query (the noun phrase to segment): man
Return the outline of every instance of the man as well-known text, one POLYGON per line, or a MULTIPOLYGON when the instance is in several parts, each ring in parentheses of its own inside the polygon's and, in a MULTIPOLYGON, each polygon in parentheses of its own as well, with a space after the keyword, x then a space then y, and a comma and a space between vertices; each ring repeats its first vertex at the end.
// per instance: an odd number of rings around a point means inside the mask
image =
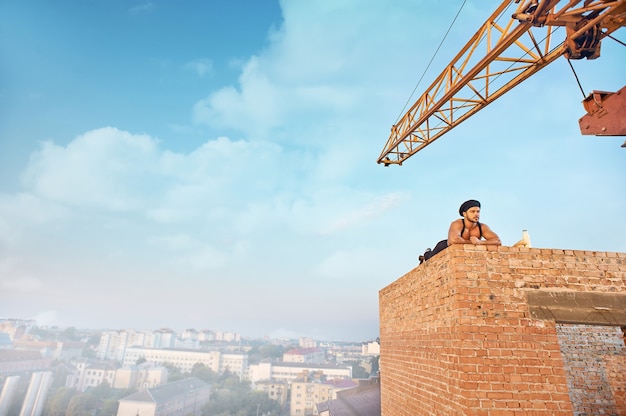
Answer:
POLYGON ((450 224, 447 240, 443 240, 438 243, 433 250, 427 249, 423 255, 419 256, 420 264, 446 248, 452 244, 496 245, 501 245, 501 241, 497 234, 491 230, 489 226, 479 222, 480 216, 480 202, 476 200, 467 200, 459 207, 459 214, 463 217, 454 221, 450 224))
POLYGON ((450 226, 448 234, 447 245, 456 244, 493 245, 501 245, 501 241, 497 234, 490 229, 487 225, 479 223, 480 213, 480 202, 476 200, 467 200, 459 207, 459 213, 463 218, 453 221, 450 226))

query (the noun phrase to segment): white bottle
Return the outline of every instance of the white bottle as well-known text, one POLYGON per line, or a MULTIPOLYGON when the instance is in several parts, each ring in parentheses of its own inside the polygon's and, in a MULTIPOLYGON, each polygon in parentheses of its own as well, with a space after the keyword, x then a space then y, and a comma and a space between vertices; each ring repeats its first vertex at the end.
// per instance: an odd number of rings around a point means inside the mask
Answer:
POLYGON ((522 232, 522 239, 517 242, 512 246, 517 247, 526 247, 530 248, 531 247, 531 243, 530 238, 528 231, 524 229, 522 232))

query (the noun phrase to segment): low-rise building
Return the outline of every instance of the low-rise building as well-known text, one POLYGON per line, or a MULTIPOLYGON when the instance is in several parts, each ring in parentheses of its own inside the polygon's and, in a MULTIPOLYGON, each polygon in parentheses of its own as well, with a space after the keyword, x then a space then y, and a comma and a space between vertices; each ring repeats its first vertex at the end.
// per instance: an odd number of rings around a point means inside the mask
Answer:
POLYGON ((46 371, 44 372, 34 372, 31 377, 21 408, 20 415, 25 416, 25 415, 32 416, 41 416, 43 413, 44 407, 49 390, 53 380, 53 375, 51 371, 46 371))
POLYGON ((323 402, 317 404, 317 409, 319 416, 352 416, 356 415, 363 416, 381 416, 381 404, 380 385, 378 377, 367 380, 361 380, 358 387, 337 391, 337 398, 335 399, 323 402))
POLYGON ((24 336, 14 342, 14 348, 17 350, 27 350, 40 352, 43 356, 52 358, 54 360, 68 362, 81 358, 84 349, 86 344, 82 342, 56 341, 47 341, 41 340, 28 336, 24 336))
POLYGON ((371 356, 380 355, 380 344, 378 339, 374 341, 364 342, 362 345, 362 355, 365 356, 371 356))
POLYGON ((13 343, 8 333, 2 332, 0 332, 0 349, 4 349, 5 350, 14 348, 13 343))
POLYGON ((116 373, 116 367, 110 362, 86 360, 82 360, 75 363, 76 369, 74 373, 67 377, 65 386, 69 388, 74 388, 79 391, 83 392, 91 387, 95 387, 105 382, 110 386, 113 387, 116 373))
POLYGON ((35 351, 8 349, 2 349, 0 352, 0 375, 18 375, 22 373, 29 373, 35 371, 44 371, 50 369, 53 358, 44 356, 39 351, 35 351))
POLYGON ((301 363, 271 362, 263 362, 258 364, 250 365, 249 380, 253 383, 264 380, 284 380, 290 382, 306 374, 313 373, 322 373, 328 379, 337 379, 352 378, 352 367, 346 366, 340 366, 331 364, 301 363))
POLYGON ((316 340, 311 338, 304 337, 300 337, 299 340, 299 347, 304 348, 314 348, 318 346, 318 344, 316 340))
POLYGON ((283 362, 309 363, 321 363, 325 362, 326 358, 324 349, 319 348, 316 347, 312 348, 295 348, 288 351, 283 354, 283 362))
POLYGON ((183 350, 167 349, 136 348, 128 348, 124 356, 123 365, 128 366, 136 364, 138 359, 144 359, 148 362, 158 365, 171 364, 183 373, 190 372, 196 364, 202 364, 216 373, 221 374, 227 370, 231 373, 243 378, 247 374, 248 368, 248 355, 244 353, 225 353, 218 351, 183 350))
POLYGON ((11 340, 15 340, 19 339, 30 331, 36 324, 36 320, 18 319, 10 319, 2 318, 0 321, 0 332, 4 332, 8 334, 11 340))
POLYGON ((120 368, 116 372, 113 384, 113 388, 142 390, 159 386, 167 383, 168 379, 168 370, 162 366, 156 366, 147 362, 138 365, 120 368))
POLYGON ((289 385, 287 381, 271 381, 268 380, 264 381, 260 381, 254 384, 252 388, 255 390, 265 392, 271 400, 276 400, 281 406, 281 407, 286 405, 288 397, 289 389, 289 385))
POLYGON ((209 401, 211 389, 209 384, 197 378, 188 378, 138 392, 119 400, 119 404, 117 416, 165 416, 174 415, 197 416, 202 415, 202 408, 209 401))
POLYGON ((290 416, 318 415, 318 409, 317 404, 330 401, 337 398, 337 392, 357 387, 359 384, 349 379, 327 380, 314 380, 315 376, 291 382, 290 409, 290 416))

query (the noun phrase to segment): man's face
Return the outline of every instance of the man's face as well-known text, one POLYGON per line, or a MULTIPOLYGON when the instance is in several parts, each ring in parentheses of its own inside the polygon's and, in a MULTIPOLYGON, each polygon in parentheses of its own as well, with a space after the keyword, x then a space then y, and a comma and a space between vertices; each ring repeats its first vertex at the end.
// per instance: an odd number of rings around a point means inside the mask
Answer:
POLYGON ((464 216, 468 221, 473 222, 478 222, 480 217, 480 208, 478 207, 471 207, 466 211, 464 212, 464 216))

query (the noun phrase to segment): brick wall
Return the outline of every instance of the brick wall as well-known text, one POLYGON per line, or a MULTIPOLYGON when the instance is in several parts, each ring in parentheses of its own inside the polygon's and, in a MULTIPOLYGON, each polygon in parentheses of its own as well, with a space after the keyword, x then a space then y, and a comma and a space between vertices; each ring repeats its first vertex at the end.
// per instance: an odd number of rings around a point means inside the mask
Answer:
POLYGON ((587 252, 567 250, 460 245, 451 247, 379 291, 381 359, 380 364, 382 415, 541 415, 626 414, 624 399, 626 366, 624 338, 620 325, 626 326, 626 253, 587 252))
POLYGON ((556 328, 561 352, 567 377, 570 396, 574 410, 574 414, 581 415, 612 414, 626 414, 626 349, 623 330, 617 326, 562 324, 557 324, 556 328), (621 409, 621 413, 616 410, 621 409))

